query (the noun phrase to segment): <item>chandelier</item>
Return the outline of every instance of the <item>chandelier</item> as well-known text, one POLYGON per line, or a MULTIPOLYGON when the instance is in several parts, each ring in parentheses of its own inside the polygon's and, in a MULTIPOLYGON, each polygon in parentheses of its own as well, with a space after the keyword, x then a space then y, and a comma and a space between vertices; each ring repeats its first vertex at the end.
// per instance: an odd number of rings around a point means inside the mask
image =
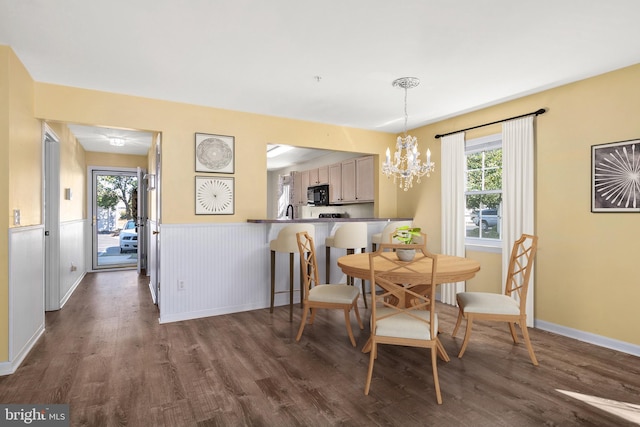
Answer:
POLYGON ((382 171, 388 178, 393 177, 395 184, 399 179, 399 187, 406 191, 412 187, 414 177, 418 178, 415 182, 420 183, 420 178, 425 175, 429 177, 431 172, 435 170, 435 163, 430 161, 431 152, 428 148, 426 152, 426 160, 423 164, 419 158, 420 154, 417 145, 417 138, 407 134, 407 90, 418 86, 420 82, 418 78, 412 77, 403 77, 393 81, 393 86, 403 88, 405 92, 404 105, 404 131, 403 136, 398 136, 396 144, 396 150, 392 164, 391 160, 389 147, 386 151, 386 159, 382 166, 382 171))

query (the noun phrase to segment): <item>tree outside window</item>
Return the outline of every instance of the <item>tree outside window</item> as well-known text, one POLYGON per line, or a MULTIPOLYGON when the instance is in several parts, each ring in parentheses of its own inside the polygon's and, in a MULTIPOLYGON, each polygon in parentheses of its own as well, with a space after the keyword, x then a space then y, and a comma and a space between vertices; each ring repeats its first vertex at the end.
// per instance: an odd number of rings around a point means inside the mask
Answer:
POLYGON ((138 184, 137 180, 137 176, 117 175, 102 175, 97 178, 96 200, 98 208, 98 217, 102 219, 107 226, 107 229, 112 230, 116 228, 116 224, 111 222, 118 219, 123 220, 136 219, 136 198, 138 184), (113 213, 118 207, 121 208, 119 218, 115 219, 113 213))
POLYGON ((466 160, 466 186, 465 190, 466 208, 466 236, 471 238, 501 240, 502 171, 502 149, 499 142, 483 146, 479 149, 467 149, 466 160))

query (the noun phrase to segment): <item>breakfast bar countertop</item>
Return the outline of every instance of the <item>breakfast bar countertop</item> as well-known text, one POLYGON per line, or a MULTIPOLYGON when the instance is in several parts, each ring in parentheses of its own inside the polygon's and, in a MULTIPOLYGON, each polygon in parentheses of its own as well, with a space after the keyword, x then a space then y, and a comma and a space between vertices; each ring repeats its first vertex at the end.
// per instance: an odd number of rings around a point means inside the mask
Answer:
POLYGON ((291 223, 324 223, 331 222, 329 223, 340 222, 376 222, 399 221, 410 221, 414 218, 353 218, 346 218, 342 217, 340 218, 310 218, 288 219, 248 219, 247 222, 252 223, 280 224, 291 223))

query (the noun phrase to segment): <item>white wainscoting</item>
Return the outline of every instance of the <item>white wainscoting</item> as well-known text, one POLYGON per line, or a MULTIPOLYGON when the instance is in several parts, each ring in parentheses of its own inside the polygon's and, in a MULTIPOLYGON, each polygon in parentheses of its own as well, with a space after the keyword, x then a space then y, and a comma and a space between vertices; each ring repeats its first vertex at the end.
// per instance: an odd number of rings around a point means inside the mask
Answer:
POLYGON ((85 245, 87 238, 85 235, 86 230, 91 230, 89 220, 82 219, 80 220, 70 221, 61 223, 60 228, 60 253, 59 257, 60 263, 60 307, 63 307, 66 302, 73 293, 86 273, 86 256, 87 252, 85 245))
POLYGON ((44 307, 44 225, 9 228, 9 356, 9 360, 0 364, 0 375, 7 375, 14 372, 43 333, 45 328, 44 307))
MULTIPOLYGON (((160 323, 266 308, 270 305, 270 257, 269 242, 285 224, 226 223, 222 224, 162 224, 161 231, 160 323), (185 285, 179 290, 180 281, 185 285)), ((324 240, 339 223, 315 223, 315 237, 317 256, 321 279, 324 280, 325 253, 324 240)), ((288 254, 276 254, 276 292, 288 290, 288 254)), ((344 281, 344 276, 336 264, 337 258, 345 254, 344 250, 333 249, 331 254, 332 278, 344 281)), ((294 260, 295 302, 299 302, 299 259, 297 253, 294 260)), ((385 222, 370 222, 369 235, 380 232, 385 222)), ((288 294, 277 294, 275 304, 280 305, 288 304, 288 294)))
POLYGON ((145 228, 147 232, 146 241, 148 242, 149 248, 147 252, 148 256, 147 264, 146 275, 150 277, 149 286, 150 291, 154 304, 157 304, 155 291, 154 288, 157 278, 157 258, 156 260, 157 252, 155 249, 155 244, 156 236, 153 232, 158 232, 156 221, 148 220, 145 228))

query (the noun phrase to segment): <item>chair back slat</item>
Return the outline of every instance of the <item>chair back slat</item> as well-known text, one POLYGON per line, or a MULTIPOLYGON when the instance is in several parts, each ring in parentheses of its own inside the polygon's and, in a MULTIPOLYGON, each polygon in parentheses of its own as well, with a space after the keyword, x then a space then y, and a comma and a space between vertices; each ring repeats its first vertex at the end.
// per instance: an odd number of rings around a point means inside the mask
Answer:
MULTIPOLYGON (((375 331, 375 322, 398 315, 406 315, 425 323, 430 323, 431 340, 435 335, 435 289, 437 266, 437 255, 427 252, 425 243, 413 244, 405 244, 383 243, 378 247, 377 251, 369 254, 371 281, 384 290, 374 296, 374 304, 372 304, 372 327, 375 331), (400 249, 412 249, 416 251, 416 255, 412 261, 400 261, 394 251, 400 249), (418 310, 431 312, 428 320, 414 313, 418 310), (384 314, 378 315, 378 306, 389 308, 393 310, 385 310, 384 314), (376 263, 384 263, 384 270, 376 271, 376 263), (426 264, 431 267, 425 270, 425 266, 420 264, 426 264)), ((422 242, 427 242, 425 234, 422 242)))
POLYGON ((520 304, 521 310, 525 309, 529 283, 535 256, 537 249, 537 236, 524 234, 514 243, 510 258, 508 274, 506 279, 505 294, 510 297, 515 295, 520 304))
POLYGON ((315 286, 319 284, 319 275, 317 266, 315 246, 313 237, 306 231, 297 233, 297 243, 300 256, 301 268, 301 272, 303 275, 305 291, 305 298, 309 295, 309 291, 315 286))

